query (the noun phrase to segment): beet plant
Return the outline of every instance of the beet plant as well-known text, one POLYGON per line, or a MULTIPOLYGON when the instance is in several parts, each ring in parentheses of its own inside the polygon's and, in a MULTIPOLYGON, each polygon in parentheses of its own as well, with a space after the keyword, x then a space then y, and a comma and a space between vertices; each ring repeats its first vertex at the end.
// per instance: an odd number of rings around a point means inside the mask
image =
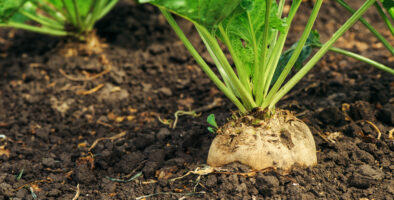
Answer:
POLYGON ((247 165, 257 170, 272 167, 288 170, 295 164, 303 166, 310 166, 317 163, 315 144, 311 133, 307 125, 287 111, 276 108, 276 103, 297 84, 329 50, 337 51, 364 61, 394 74, 394 70, 362 56, 331 47, 377 0, 367 0, 332 36, 328 41, 323 44, 319 41, 319 36, 312 28, 321 7, 323 0, 317 0, 300 39, 290 49, 283 51, 292 22, 303 0, 293 0, 288 13, 285 17, 283 11, 286 1, 260 0, 140 0, 140 3, 150 3, 158 7, 181 40, 203 70, 222 92, 238 107, 240 115, 235 116, 224 125, 219 128, 214 122, 214 117, 210 116, 209 120, 217 134, 211 145, 208 156, 207 163, 213 167, 221 166, 234 162, 239 162, 247 165), (214 62, 221 80, 196 50, 173 18, 171 12, 193 23, 214 62), (233 67, 221 47, 221 43, 226 46, 234 63, 233 67), (298 70, 291 79, 287 78, 292 70, 298 70), (313 47, 317 47, 318 51, 310 57, 313 47))
POLYGON ((119 0, 0 0, 0 27, 10 27, 17 28, 40 33, 58 36, 72 36, 82 40, 88 39, 88 35, 92 32, 94 24, 111 10, 118 1, 119 0))

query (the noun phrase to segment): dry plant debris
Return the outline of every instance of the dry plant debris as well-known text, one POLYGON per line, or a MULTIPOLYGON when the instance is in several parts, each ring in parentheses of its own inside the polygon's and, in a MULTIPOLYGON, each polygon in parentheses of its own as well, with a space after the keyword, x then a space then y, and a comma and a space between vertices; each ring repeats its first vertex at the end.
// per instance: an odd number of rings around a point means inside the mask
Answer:
POLYGON ((187 111, 179 110, 174 113, 174 120, 168 119, 161 119, 159 115, 158 118, 158 120, 163 124, 169 126, 169 128, 175 129, 179 118, 179 116, 188 115, 193 117, 197 117, 201 116, 201 112, 209 111, 210 110, 220 105, 222 101, 222 99, 220 98, 214 98, 213 102, 209 104, 198 108, 194 110, 187 111))
POLYGON ((104 87, 104 84, 99 84, 99 85, 89 90, 85 91, 77 91, 76 94, 81 95, 88 95, 94 93, 98 91, 103 87, 104 87))
POLYGON ((88 151, 91 151, 98 143, 99 142, 105 140, 112 140, 112 141, 120 138, 126 135, 126 131, 123 131, 118 134, 110 137, 104 137, 96 139, 94 142, 91 146, 92 147, 89 147, 88 151))
POLYGON ((79 198, 80 194, 80 187, 79 186, 81 185, 77 184, 77 188, 76 193, 72 200, 77 200, 79 198))
POLYGON ((346 120, 351 122, 351 123, 344 126, 347 126, 358 123, 366 123, 372 126, 374 130, 378 133, 377 139, 380 140, 382 134, 379 128, 372 122, 368 120, 362 120, 354 121, 347 113, 350 109, 350 105, 346 103, 343 104, 341 109, 344 115, 346 120))
POLYGON ((109 179, 110 181, 124 183, 130 182, 136 179, 141 176, 142 176, 142 172, 138 172, 138 173, 131 177, 132 178, 125 179, 121 179, 113 178, 106 176, 105 178, 109 179))

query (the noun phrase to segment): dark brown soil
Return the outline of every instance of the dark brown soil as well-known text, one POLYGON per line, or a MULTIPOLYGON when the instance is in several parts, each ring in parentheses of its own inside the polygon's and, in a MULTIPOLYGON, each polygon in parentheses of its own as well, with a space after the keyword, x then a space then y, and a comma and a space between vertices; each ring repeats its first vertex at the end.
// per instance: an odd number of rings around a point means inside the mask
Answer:
MULTIPOLYGON (((274 170, 247 177, 248 167, 234 164, 219 172, 201 176, 193 174, 171 181, 199 167, 203 169, 209 146, 215 135, 207 131, 206 117, 211 113, 215 113, 218 124, 223 124, 236 108, 221 94, 199 68, 157 10, 151 6, 121 2, 110 14, 97 24, 98 34, 109 45, 102 54, 74 54, 69 42, 57 38, 16 30, 0 29, 0 199, 71 199, 76 195, 79 184, 79 199, 134 199, 148 195, 145 199, 385 199, 394 200, 394 141, 388 137, 394 126, 394 80, 393 76, 351 59, 329 53, 295 89, 280 102, 279 107, 291 110, 311 127, 318 149, 318 165, 308 169, 296 169, 289 174, 274 170), (210 104, 216 98, 222 98, 221 105, 203 112, 201 117, 181 116, 174 130, 158 121, 158 115, 163 119, 173 119, 173 113, 179 110, 195 109, 210 104), (111 64, 112 68, 110 72, 92 80, 76 81, 63 74, 86 79, 85 75, 98 74, 111 64), (107 137, 101 140, 89 151, 96 139, 107 137), (379 140, 377 128, 381 133, 379 140)), ((361 24, 356 24, 337 45, 355 51, 393 67, 393 57, 365 29, 361 24)), ((323 41, 341 24, 348 15, 330 1, 324 4, 316 27, 322 34, 323 41)), ((297 18, 290 41, 294 42, 300 34, 312 4, 305 2, 300 13, 305 15, 297 18)), ((394 41, 375 13, 368 13, 367 17, 390 41, 394 41)), ((201 51, 202 45, 189 23, 180 22, 201 51)))

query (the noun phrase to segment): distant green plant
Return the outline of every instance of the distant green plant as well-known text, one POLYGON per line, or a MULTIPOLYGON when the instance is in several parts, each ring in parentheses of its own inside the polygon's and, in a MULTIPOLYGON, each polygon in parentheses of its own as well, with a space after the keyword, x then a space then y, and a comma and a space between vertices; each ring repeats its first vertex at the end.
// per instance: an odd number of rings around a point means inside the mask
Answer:
POLYGON ((86 34, 92 31, 94 24, 111 10, 118 1, 119 0, 0 0, 0 27, 9 27, 18 28, 40 33, 58 36, 73 36, 83 40, 85 38, 86 34))
MULTIPOLYGON (((374 5, 382 19, 393 36, 394 36, 394 27, 391 20, 389 19, 394 20, 394 0, 380 0, 381 4, 377 2, 374 3, 374 5), (382 9, 382 5, 385 8, 386 12, 382 9)), ((364 24, 375 36, 375 37, 379 39, 382 43, 389 51, 393 56, 394 54, 394 49, 393 47, 387 39, 383 36, 369 23, 363 18, 360 18, 360 22, 364 24)), ((352 14, 356 11, 348 5, 344 0, 335 0, 348 11, 352 14)))

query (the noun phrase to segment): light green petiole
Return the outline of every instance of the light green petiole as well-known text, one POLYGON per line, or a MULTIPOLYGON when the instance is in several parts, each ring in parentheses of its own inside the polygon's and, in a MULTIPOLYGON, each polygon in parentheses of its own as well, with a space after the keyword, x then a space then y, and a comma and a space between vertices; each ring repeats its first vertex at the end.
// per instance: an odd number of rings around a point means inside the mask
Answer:
POLYGON ((103 8, 99 14, 100 15, 96 18, 100 19, 104 16, 115 6, 118 1, 119 0, 111 0, 110 3, 109 3, 104 7, 106 8, 103 8))
POLYGON ((323 0, 318 0, 315 4, 311 14, 306 25, 303 33, 293 53, 293 54, 284 68, 278 79, 272 87, 267 96, 266 99, 260 107, 264 108, 269 105, 270 102, 272 98, 277 92, 282 85, 292 68, 296 62, 305 44, 312 29, 320 9, 323 2, 323 0))
POLYGON ((331 47, 329 50, 333 52, 339 53, 349 57, 351 57, 360 61, 364 62, 373 66, 379 69, 392 74, 393 76, 394 74, 394 69, 391 68, 378 62, 365 57, 355 53, 349 51, 334 47, 331 47))
POLYGON ((333 35, 322 47, 306 64, 301 70, 282 87, 274 97, 269 106, 269 108, 273 108, 277 102, 295 86, 315 65, 330 49, 335 42, 355 23, 359 20, 359 19, 367 10, 369 8, 377 1, 375 0, 368 0, 342 25, 333 35))
POLYGON ((391 22, 389 18, 387 17, 382 8, 378 2, 375 2, 374 4, 378 12, 382 18, 388 28, 393 36, 394 36, 394 27, 391 22))
MULTIPOLYGON (((258 55, 257 52, 257 45, 253 45, 256 46, 254 50, 255 54, 255 56, 261 56, 261 63, 258 63, 258 59, 255 59, 255 70, 254 84, 253 89, 254 87, 254 92, 257 105, 261 104, 258 102, 263 101, 264 97, 265 96, 261 94, 262 92, 261 88, 263 88, 263 84, 264 80, 263 79, 265 71, 266 73, 267 64, 266 66, 267 61, 268 41, 268 36, 270 28, 269 26, 269 22, 271 10, 272 0, 267 0, 266 3, 266 8, 265 19, 263 36, 262 47, 262 55, 258 55)), ((253 31, 253 35, 254 37, 254 33, 253 31)))
POLYGON ((80 14, 80 13, 77 2, 76 0, 72 0, 73 2, 74 11, 76 20, 76 24, 77 26, 79 31, 84 29, 82 22, 82 20, 80 14))
POLYGON ((34 32, 40 33, 57 36, 65 36, 70 35, 66 32, 61 30, 56 30, 43 27, 38 27, 25 24, 12 22, 8 22, 7 24, 0 24, 0 27, 9 27, 22 29, 34 32))
POLYGON ((62 24, 60 24, 56 21, 51 19, 44 16, 39 17, 28 12, 21 10, 20 13, 26 17, 42 25, 48 27, 46 28, 53 29, 62 30, 64 29, 64 25, 62 24))
POLYGON ((160 10, 170 25, 189 51, 196 61, 207 75, 222 92, 235 104, 242 113, 246 113, 247 111, 245 107, 243 105, 237 98, 233 92, 228 88, 223 83, 210 68, 196 50, 187 38, 183 32, 169 12, 166 9, 159 7, 160 10))
MULTIPOLYGON (((393 56, 394 54, 394 49, 391 45, 376 29, 363 18, 361 16, 360 20, 362 24, 363 23, 371 32, 372 33, 376 36, 391 53, 393 56)), ((350 7, 345 1, 341 0, 336 0, 336 1, 352 14, 356 11, 350 7)))
POLYGON ((74 25, 76 24, 75 18, 73 17, 71 11, 69 7, 68 9, 66 2, 65 4, 65 0, 61 0, 61 1, 66 12, 65 13, 66 15, 65 16, 68 20, 70 22, 74 25))
POLYGON ((94 24, 98 18, 101 14, 100 12, 105 6, 105 0, 97 0, 97 5, 95 5, 91 15, 91 17, 86 24, 86 26, 85 24, 87 30, 90 31, 92 29, 93 29, 94 24))
MULTIPOLYGON (((280 0, 277 14, 278 17, 281 18, 283 11, 284 6, 285 4, 285 0, 280 0)), ((279 31, 278 30, 274 30, 273 37, 273 39, 271 39, 270 46, 270 47, 274 47, 276 43, 278 36, 279 31)), ((270 57, 272 53, 273 48, 269 48, 268 53, 268 57, 270 57)))
POLYGON ((228 61, 217 41, 215 37, 210 34, 207 29, 197 24, 195 24, 196 27, 199 31, 205 38, 222 65, 223 68, 235 88, 239 94, 242 101, 247 109, 251 110, 252 108, 256 107, 256 103, 254 101, 252 96, 246 89, 238 78, 228 61))
POLYGON ((214 62, 218 70, 218 71, 222 78, 226 86, 237 96, 239 96, 239 94, 235 88, 234 84, 232 84, 232 82, 230 79, 223 66, 224 64, 222 63, 223 59, 219 59, 218 57, 219 57, 218 53, 214 51, 212 46, 206 37, 201 32, 197 26, 196 27, 196 28, 201 38, 204 43, 206 48, 214 62))
POLYGON ((258 105, 262 105, 264 99, 268 91, 269 86, 275 71, 277 65, 287 37, 288 33, 290 29, 290 26, 295 15, 302 1, 300 0, 295 0, 297 1, 293 1, 293 3, 290 9, 289 14, 287 20, 287 26, 283 32, 279 36, 279 38, 274 48, 273 52, 266 65, 267 65, 265 69, 263 78, 261 79, 262 83, 257 85, 259 93, 257 93, 256 97, 257 101, 256 99, 258 105))
POLYGON ((245 69, 244 68, 242 61, 239 58, 235 52, 233 47, 227 34, 224 29, 222 25, 220 24, 218 27, 220 32, 223 37, 225 45, 227 46, 232 58, 236 68, 240 80, 243 85, 248 92, 251 92, 250 81, 249 76, 245 69))

